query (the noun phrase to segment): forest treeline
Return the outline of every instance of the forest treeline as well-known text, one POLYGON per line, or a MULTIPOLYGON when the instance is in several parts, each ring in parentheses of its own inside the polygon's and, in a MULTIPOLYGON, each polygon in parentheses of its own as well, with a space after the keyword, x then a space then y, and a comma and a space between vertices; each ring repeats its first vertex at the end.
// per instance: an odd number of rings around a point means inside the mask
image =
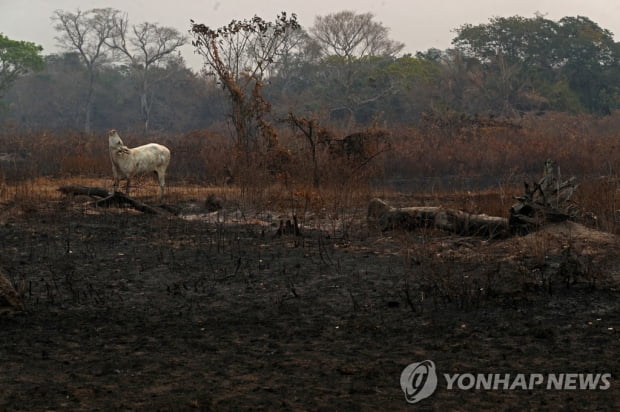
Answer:
MULTIPOLYGON (((343 129, 376 125, 391 127, 417 125, 427 116, 438 118, 516 118, 524 115, 557 112, 607 115, 620 108, 620 44, 614 41, 613 34, 585 16, 566 17, 556 21, 543 17, 496 17, 481 25, 466 24, 456 28, 451 49, 432 49, 412 55, 400 53, 404 45, 389 38, 389 31, 370 14, 342 12, 316 18, 314 26, 293 31, 280 46, 276 61, 262 77, 262 96, 273 119, 282 119, 290 112, 319 119, 326 124, 334 123, 343 129), (356 43, 341 42, 343 31, 356 24, 361 35, 356 43)), ((127 132, 154 131, 179 133, 199 129, 226 130, 231 98, 222 89, 220 81, 205 70, 198 72, 189 69, 178 53, 178 46, 191 40, 179 31, 146 24, 131 27, 126 18, 114 21, 127 37, 111 36, 104 42, 99 60, 88 59, 88 48, 81 49, 67 40, 67 23, 85 16, 58 12, 56 18, 59 40, 65 40, 65 52, 42 56, 44 66, 23 73, 0 92, 2 123, 12 129, 30 130, 85 130, 102 131, 113 127, 127 132), (146 51, 155 34, 177 42, 158 60, 139 55, 141 40, 146 51)), ((96 20, 83 19, 85 26, 96 24, 96 20)), ((3 65, 8 66, 6 54, 2 54, 3 65)))

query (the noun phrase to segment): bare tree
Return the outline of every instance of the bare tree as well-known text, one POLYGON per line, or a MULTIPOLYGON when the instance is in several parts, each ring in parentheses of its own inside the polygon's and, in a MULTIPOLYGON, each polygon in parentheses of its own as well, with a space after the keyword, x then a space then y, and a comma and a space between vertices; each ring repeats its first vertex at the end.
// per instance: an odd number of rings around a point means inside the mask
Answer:
POLYGON ((90 132, 92 123, 93 97, 94 85, 97 72, 101 65, 108 61, 109 51, 106 42, 115 35, 115 28, 114 21, 120 11, 110 8, 88 10, 83 12, 79 9, 74 13, 56 9, 51 19, 56 22, 54 28, 61 34, 56 38, 62 48, 72 51, 77 51, 86 67, 88 78, 85 107, 84 131, 90 132))
POLYGON ((331 85, 327 93, 333 106, 329 108, 331 118, 346 122, 350 127, 355 121, 355 112, 361 107, 375 102, 393 92, 395 87, 391 84, 371 84, 364 88, 359 87, 360 74, 371 66, 379 64, 387 59, 392 59, 404 48, 404 44, 390 39, 389 30, 380 23, 375 21, 372 13, 358 14, 352 11, 342 11, 337 13, 316 17, 314 26, 309 29, 312 46, 309 48, 317 51, 323 60, 321 73, 323 77, 322 83, 331 85))
POLYGON ((310 30, 311 37, 317 44, 323 56, 338 56, 346 59, 361 58, 369 56, 394 56, 404 48, 405 44, 389 39, 389 29, 374 20, 374 15, 370 13, 358 14, 352 11, 342 11, 337 13, 316 17, 314 25, 310 30))
POLYGON ((128 62, 132 70, 136 73, 141 85, 140 106, 144 127, 144 132, 148 134, 151 117, 151 109, 153 101, 153 96, 150 90, 151 84, 164 80, 164 77, 156 77, 155 69, 176 59, 180 59, 178 49, 187 42, 187 38, 179 33, 176 29, 146 22, 129 27, 127 15, 117 16, 114 21, 116 30, 114 36, 106 42, 113 49, 120 52, 128 62))

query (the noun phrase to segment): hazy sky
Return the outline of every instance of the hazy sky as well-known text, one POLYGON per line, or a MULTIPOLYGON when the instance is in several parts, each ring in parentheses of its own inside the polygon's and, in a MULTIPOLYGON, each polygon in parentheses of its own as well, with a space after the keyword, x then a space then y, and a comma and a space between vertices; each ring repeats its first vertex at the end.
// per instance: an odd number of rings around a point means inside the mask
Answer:
MULTIPOLYGON (((184 0, 0 0, 0 33, 14 40, 30 41, 44 46, 43 55, 57 52, 54 30, 50 19, 54 10, 74 11, 95 8, 111 7, 128 13, 130 23, 137 24, 147 22, 173 27, 186 34, 190 27, 190 19, 208 26, 217 27, 225 25, 233 19, 245 19, 258 15, 266 20, 273 21, 279 12, 296 13, 301 24, 306 29, 313 25, 315 16, 328 14, 344 10, 353 10, 360 13, 373 12, 375 19, 389 29, 393 39, 405 43, 405 52, 424 51, 432 47, 446 50, 455 34, 452 30, 466 23, 478 24, 488 22, 489 18, 496 16, 507 17, 517 15, 533 17, 536 12, 544 13, 548 19, 557 20, 565 16, 585 16, 614 33, 617 42, 620 35, 620 0, 396 0, 184 0)), ((201 66, 201 59, 194 54, 192 45, 184 46, 183 54, 188 64, 196 70, 201 66)))

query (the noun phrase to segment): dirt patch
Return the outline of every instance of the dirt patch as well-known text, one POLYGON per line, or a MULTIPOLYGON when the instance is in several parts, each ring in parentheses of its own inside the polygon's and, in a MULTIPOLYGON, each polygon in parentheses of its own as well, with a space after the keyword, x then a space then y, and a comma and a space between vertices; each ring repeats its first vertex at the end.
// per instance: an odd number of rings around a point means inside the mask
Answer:
MULTIPOLYGON (((401 371, 410 363, 431 358, 441 373, 612 373, 611 387, 606 390, 447 390, 442 377, 435 395, 417 405, 429 409, 618 409, 620 405, 619 363, 620 343, 620 292, 618 288, 618 238, 571 224, 551 227, 532 235, 498 241, 450 236, 439 232, 375 233, 364 227, 338 238, 332 232, 303 227, 302 236, 274 236, 279 216, 238 219, 235 211, 223 211, 209 220, 148 216, 126 210, 93 211, 79 205, 68 211, 65 203, 29 209, 17 216, 5 217, 0 228, 1 265, 13 283, 23 291, 28 312, 0 318, 0 409, 16 410, 69 409, 329 409, 402 410, 408 407, 399 383, 401 371)), ((188 214, 196 216, 207 212, 185 205, 188 214)))

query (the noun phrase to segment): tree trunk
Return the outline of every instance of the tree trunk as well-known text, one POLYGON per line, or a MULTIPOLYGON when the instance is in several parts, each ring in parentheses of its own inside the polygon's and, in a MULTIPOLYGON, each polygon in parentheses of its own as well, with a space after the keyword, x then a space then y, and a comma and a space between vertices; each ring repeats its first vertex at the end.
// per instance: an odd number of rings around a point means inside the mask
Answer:
POLYGON ((508 219, 480 214, 472 214, 461 211, 439 207, 417 207, 395 208, 390 206, 380 199, 372 199, 368 209, 368 221, 370 225, 377 226, 383 231, 396 229, 407 230, 413 230, 419 228, 435 228, 466 236, 484 236, 492 238, 505 237, 510 233, 508 223, 508 219))
POLYGON ((151 105, 148 98, 149 87, 148 80, 148 66, 144 68, 143 77, 142 91, 140 100, 141 110, 143 121, 144 131, 145 135, 148 135, 150 128, 150 119, 151 105))
POLYGON ((85 108, 84 133, 90 133, 92 126, 92 117, 94 94, 94 80, 95 76, 94 69, 90 64, 88 68, 89 72, 89 77, 87 94, 85 108))

